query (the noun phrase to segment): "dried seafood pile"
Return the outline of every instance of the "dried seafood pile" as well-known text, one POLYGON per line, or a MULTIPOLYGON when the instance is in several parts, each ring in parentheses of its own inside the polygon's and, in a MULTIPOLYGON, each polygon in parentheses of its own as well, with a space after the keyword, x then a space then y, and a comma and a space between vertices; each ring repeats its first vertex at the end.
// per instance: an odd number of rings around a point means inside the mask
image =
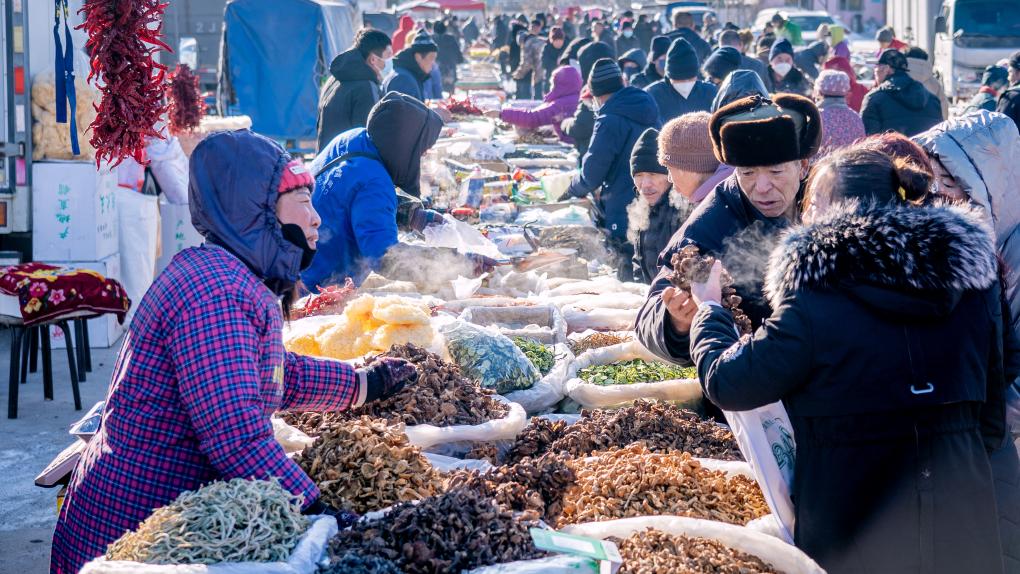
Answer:
POLYGON ((474 425, 505 417, 509 410, 506 405, 495 400, 492 391, 486 390, 464 377, 458 367, 442 360, 438 356, 412 344, 393 347, 381 356, 403 358, 415 365, 419 374, 418 383, 407 387, 401 392, 387 399, 367 404, 359 408, 344 412, 312 413, 288 413, 281 416, 286 422, 311 436, 319 436, 321 427, 330 423, 365 416, 387 420, 390 424, 403 423, 407 425, 430 424, 439 426, 460 425, 474 425))
POLYGON ((234 479, 227 482, 213 482, 196 491, 185 491, 171 503, 156 510, 132 532, 126 534, 110 545, 106 553, 107 560, 123 560, 153 564, 214 564, 228 562, 265 562, 286 561, 310 522, 301 512, 302 500, 281 487, 277 481, 234 479))
POLYGON ((382 509, 399 502, 422 499, 435 494, 442 487, 439 475, 422 455, 420 449, 409 444, 400 427, 390 427, 383 421, 362 417, 357 419, 327 426, 313 444, 302 451, 294 460, 316 482, 321 492, 321 500, 331 506, 353 511, 359 514, 382 509))
POLYGON ((447 488, 467 487, 493 498, 502 505, 515 511, 525 513, 521 516, 530 520, 541 519, 552 525, 562 510, 562 502, 564 494, 577 477, 568 464, 568 459, 561 455, 548 454, 536 459, 526 459, 511 466, 502 466, 482 474, 472 471, 454 473, 447 481, 447 488))
POLYGON ((694 412, 663 402, 640 400, 630 406, 616 410, 584 410, 578 422, 568 425, 561 421, 553 422, 535 417, 518 437, 507 453, 505 462, 512 464, 526 457, 537 456, 547 452, 563 453, 576 457, 587 456, 599 451, 626 446, 641 441, 652 452, 683 451, 698 457, 725 460, 743 460, 736 441, 730 431, 711 422, 701 420, 694 412))
POLYGON ((624 540, 614 538, 624 562, 618 574, 660 574, 666 572, 680 572, 694 574, 777 574, 776 570, 756 556, 732 549, 715 540, 671 534, 649 528, 643 532, 636 532, 624 540))
POLYGON ((498 504, 495 500, 471 488, 456 488, 443 494, 428 498, 418 503, 400 503, 379 519, 357 522, 351 529, 342 532, 330 543, 330 556, 337 557, 352 553, 364 556, 375 556, 391 560, 406 574, 434 574, 463 571, 487 565, 541 557, 543 553, 535 549, 527 530, 538 523, 515 518, 513 511, 498 504))
POLYGON ((640 443, 622 449, 605 452, 594 458, 573 460, 571 464, 577 474, 577 481, 565 494, 559 525, 651 515, 678 515, 744 525, 769 513, 763 494, 754 480, 741 475, 729 477, 723 472, 706 469, 688 453, 653 453, 640 443))
MULTIPOLYGON (((677 288, 690 293, 691 289, 691 283, 703 283, 708 280, 715 258, 707 255, 700 255, 698 247, 693 245, 688 245, 672 256, 671 263, 674 271, 670 278, 671 283, 677 288)), ((722 306, 732 312, 734 320, 741 334, 749 334, 753 331, 750 319, 739 307, 742 300, 733 287, 733 279, 724 269, 720 278, 722 290, 722 306)))

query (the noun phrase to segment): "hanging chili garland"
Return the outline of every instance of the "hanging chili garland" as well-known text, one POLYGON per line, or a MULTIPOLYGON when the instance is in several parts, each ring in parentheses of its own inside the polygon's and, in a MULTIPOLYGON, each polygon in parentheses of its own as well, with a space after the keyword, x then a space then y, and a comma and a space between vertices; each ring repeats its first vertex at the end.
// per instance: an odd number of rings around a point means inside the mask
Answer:
POLYGON ((200 122, 206 111, 206 107, 199 90, 199 79, 187 64, 178 64, 171 77, 167 92, 169 103, 169 127, 171 134, 175 134, 191 131, 199 127, 200 122))
POLYGON ((161 137, 153 128, 168 108, 164 100, 166 67, 154 61, 154 55, 160 50, 172 51, 160 38, 162 34, 162 15, 168 3, 157 0, 86 0, 80 12, 84 14, 84 23, 77 28, 84 29, 89 37, 86 48, 91 57, 90 81, 98 75, 100 81, 101 103, 96 107, 97 117, 90 126, 92 133, 90 141, 96 149, 97 167, 105 160, 115 166, 129 156, 144 164, 145 137, 161 137))

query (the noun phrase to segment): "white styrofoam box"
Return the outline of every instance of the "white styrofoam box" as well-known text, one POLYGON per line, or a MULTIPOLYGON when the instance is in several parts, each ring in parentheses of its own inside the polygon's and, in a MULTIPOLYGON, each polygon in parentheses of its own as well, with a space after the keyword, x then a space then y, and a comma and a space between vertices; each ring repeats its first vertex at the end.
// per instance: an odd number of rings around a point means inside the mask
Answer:
POLYGON ((117 253, 119 248, 119 228, 115 197, 118 183, 116 173, 104 168, 98 171, 93 163, 67 162, 36 162, 32 164, 33 178, 32 190, 33 224, 33 258, 37 261, 99 261, 117 253))
POLYGON ((186 248, 201 245, 204 241, 204 237, 192 226, 189 204, 171 204, 161 200, 160 207, 161 229, 161 245, 162 253, 157 261, 156 270, 157 275, 165 269, 175 255, 186 248))
POLYGON ((0 315, 12 317, 22 317, 19 298, 15 295, 8 295, 0 293, 0 315))
MULTIPOLYGON (((89 343, 92 348, 107 348, 113 346, 124 332, 126 325, 120 324, 115 314, 108 314, 92 319, 87 322, 89 330, 89 343)), ((46 261, 47 263, 71 268, 88 269, 99 273, 110 279, 120 279, 121 272, 120 265, 120 254, 116 253, 99 261, 82 262, 52 261, 46 261)), ((66 348, 66 342, 62 331, 53 325, 50 329, 50 336, 53 348, 66 348)), ((132 306, 138 303, 132 301, 132 306)))

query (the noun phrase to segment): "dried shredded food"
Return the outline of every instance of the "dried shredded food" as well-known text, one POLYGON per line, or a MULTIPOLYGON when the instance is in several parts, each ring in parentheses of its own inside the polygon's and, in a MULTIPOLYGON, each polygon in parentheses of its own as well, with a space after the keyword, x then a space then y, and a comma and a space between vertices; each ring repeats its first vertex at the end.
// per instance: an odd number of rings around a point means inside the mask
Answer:
POLYGON ((419 375, 419 381, 390 398, 367 404, 351 411, 318 413, 286 413, 281 416, 289 424, 311 436, 319 436, 322 425, 364 416, 383 419, 391 424, 402 423, 407 425, 430 424, 439 426, 460 425, 475 425, 505 417, 509 411, 508 406, 493 399, 494 393, 465 378, 458 367, 444 361, 434 354, 412 344, 395 346, 380 356, 403 358, 415 365, 419 375))
MULTIPOLYGON (((707 255, 700 255, 699 248, 694 245, 688 245, 673 255, 670 262, 674 270, 670 277, 671 283, 677 288, 691 293, 691 282, 702 283, 708 281, 715 258, 707 255)), ((734 282, 730 274, 723 269, 720 279, 722 300, 721 305, 732 312, 735 324, 743 335, 752 333, 752 325, 749 317, 739 308, 742 298, 736 294, 736 289, 732 286, 734 282)))
POLYGON ((79 13, 84 13, 84 22, 75 29, 84 29, 89 38, 85 47, 91 58, 91 69, 88 78, 89 83, 98 76, 102 97, 95 119, 90 126, 92 133, 90 143, 95 147, 97 166, 105 161, 117 166, 125 157, 132 157, 140 163, 146 164, 144 153, 147 137, 162 137, 153 129, 167 109, 164 97, 166 67, 155 60, 155 54, 161 50, 172 51, 161 39, 163 12, 168 4, 160 0, 86 0, 79 13))
POLYGON ((133 531, 126 534, 109 546, 105 556, 109 560, 123 560, 153 564, 214 564, 228 562, 265 562, 286 561, 302 534, 309 528, 309 520, 301 514, 303 498, 286 491, 275 479, 271 481, 250 480, 237 478, 226 482, 220 481, 213 482, 196 491, 185 491, 171 503, 156 510, 133 531))
POLYGON ((420 448, 410 445, 401 427, 390 427, 383 421, 362 417, 358 419, 327 425, 313 444, 303 450, 294 460, 318 486, 323 503, 362 514, 386 508, 398 502, 422 499, 439 491, 442 484, 439 475, 421 453, 420 448))
POLYGON ((650 528, 643 532, 635 532, 626 539, 610 538, 617 545, 624 560, 618 574, 658 574, 669 572, 696 574, 780 574, 758 557, 728 547, 717 541, 704 538, 670 534, 650 528))
POLYGON ((742 525, 770 513, 764 497, 756 482, 742 475, 730 477, 723 472, 706 469, 688 453, 653 453, 640 443, 625 448, 606 452, 592 458, 576 459, 570 463, 578 478, 564 496, 562 513, 558 521, 560 525, 651 515, 678 515, 742 525))
POLYGON ((384 558, 392 561, 407 574, 435 574, 464 571, 488 565, 542 557, 543 553, 534 548, 528 530, 539 523, 515 517, 513 511, 500 505, 493 499, 471 488, 455 488, 443 494, 428 498, 418 503, 400 503, 380 518, 357 522, 351 529, 340 532, 330 544, 329 553, 334 558, 350 553, 384 558))
POLYGON ((570 343, 572 352, 577 355, 589 350, 611 346, 631 341, 631 338, 605 333, 594 333, 570 343))
POLYGON ((588 456, 599 451, 626 446, 636 442, 643 442, 651 452, 684 451, 697 457, 724 460, 743 460, 737 443, 731 431, 711 422, 703 420, 695 413, 664 402, 641 400, 630 406, 616 410, 583 410, 579 421, 569 425, 562 421, 553 422, 540 418, 532 418, 529 424, 519 435, 506 454, 504 463, 512 464, 526 457, 535 457, 547 452, 557 452, 576 457, 588 456))
POLYGON ((515 511, 523 513, 522 517, 532 520, 541 519, 553 525, 562 510, 563 495, 574 482, 576 475, 569 465, 567 457, 561 455, 549 454, 535 459, 525 459, 515 465, 498 467, 485 473, 474 471, 462 471, 454 473, 447 480, 447 488, 467 487, 493 498, 501 504, 515 511))

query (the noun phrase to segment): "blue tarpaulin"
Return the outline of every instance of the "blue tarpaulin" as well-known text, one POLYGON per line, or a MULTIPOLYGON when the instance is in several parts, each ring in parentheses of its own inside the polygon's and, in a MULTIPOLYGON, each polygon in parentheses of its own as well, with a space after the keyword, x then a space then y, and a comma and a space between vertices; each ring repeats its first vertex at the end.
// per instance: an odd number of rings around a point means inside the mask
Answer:
POLYGON ((315 139, 319 90, 333 57, 350 47, 354 37, 357 10, 345 0, 232 0, 226 3, 220 64, 219 97, 221 111, 231 115, 240 114, 251 116, 253 131, 280 140, 315 139))

